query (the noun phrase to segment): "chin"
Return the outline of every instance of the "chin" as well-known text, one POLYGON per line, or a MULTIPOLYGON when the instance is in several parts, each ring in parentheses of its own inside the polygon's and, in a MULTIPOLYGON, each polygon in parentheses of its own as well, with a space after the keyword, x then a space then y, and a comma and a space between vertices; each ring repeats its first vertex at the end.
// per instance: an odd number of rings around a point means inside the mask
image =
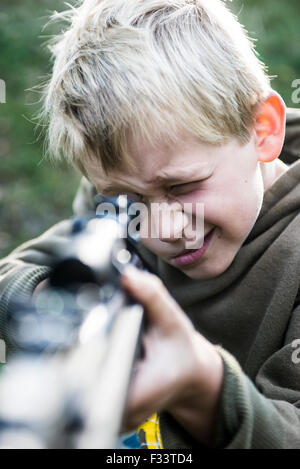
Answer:
POLYGON ((214 263, 207 261, 207 266, 205 262, 200 264, 201 265, 187 266, 184 268, 179 268, 185 275, 194 280, 201 280, 201 281, 213 279, 218 277, 224 273, 228 269, 231 264, 233 260, 227 261, 223 258, 221 263, 214 263))
POLYGON ((196 269, 192 271, 193 270, 186 270, 180 269, 185 275, 193 280, 196 280, 203 281, 215 278, 219 276, 221 274, 212 273, 200 272, 196 269))

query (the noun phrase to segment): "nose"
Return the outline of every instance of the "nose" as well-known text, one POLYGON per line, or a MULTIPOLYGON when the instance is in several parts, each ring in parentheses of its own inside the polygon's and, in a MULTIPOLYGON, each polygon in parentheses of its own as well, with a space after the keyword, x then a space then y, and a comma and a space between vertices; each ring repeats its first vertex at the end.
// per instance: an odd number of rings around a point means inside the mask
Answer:
POLYGON ((184 212, 183 213, 182 206, 178 203, 161 202, 158 204, 152 204, 151 211, 151 233, 154 232, 155 237, 159 239, 164 242, 175 242, 184 236, 184 230, 188 222, 188 218, 184 212))

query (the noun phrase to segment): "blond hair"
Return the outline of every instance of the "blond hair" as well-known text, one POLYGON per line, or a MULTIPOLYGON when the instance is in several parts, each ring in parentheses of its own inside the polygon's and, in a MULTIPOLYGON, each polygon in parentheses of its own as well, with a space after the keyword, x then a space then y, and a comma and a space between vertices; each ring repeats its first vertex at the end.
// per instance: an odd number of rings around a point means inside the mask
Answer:
POLYGON ((52 48, 55 61, 52 75, 45 92, 44 112, 49 124, 48 140, 51 154, 58 156, 63 155, 85 173, 85 162, 90 158, 100 161, 105 171, 119 167, 130 159, 127 148, 128 131, 153 143, 162 138, 173 143, 184 132, 206 143, 221 144, 234 136, 245 144, 249 139, 256 109, 270 91, 270 82, 263 65, 258 59, 252 42, 243 28, 221 0, 83 0, 76 7, 55 16, 69 21, 68 29, 56 38, 52 48))

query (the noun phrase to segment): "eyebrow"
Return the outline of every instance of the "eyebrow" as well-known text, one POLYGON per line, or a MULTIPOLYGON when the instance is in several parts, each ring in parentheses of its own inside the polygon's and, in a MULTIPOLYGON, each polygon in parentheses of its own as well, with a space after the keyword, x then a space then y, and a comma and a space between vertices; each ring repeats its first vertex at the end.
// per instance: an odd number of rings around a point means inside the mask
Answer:
POLYGON ((186 180, 187 179, 191 176, 189 175, 182 176, 168 175, 161 175, 163 176, 158 176, 153 179, 152 179, 145 181, 149 184, 152 184, 164 182, 169 182, 174 183, 186 180))
POLYGON ((100 192, 116 192, 133 190, 132 188, 127 187, 124 185, 122 185, 111 183, 108 182, 103 185, 102 186, 100 190, 102 191, 100 192))
POLYGON ((171 171, 161 175, 156 176, 154 179, 147 180, 146 183, 151 184, 157 182, 165 182, 167 181, 173 183, 178 183, 183 182, 188 179, 194 179, 195 177, 199 180, 203 179, 208 176, 211 170, 211 167, 207 166, 199 169, 198 165, 196 169, 189 170, 181 169, 181 173, 178 177, 178 169, 175 173, 171 171))
MULTIPOLYGON (((136 189, 132 187, 128 186, 110 183, 106 183, 106 185, 101 187, 101 194, 102 192, 104 196, 106 192, 121 193, 122 191, 127 192, 136 192, 140 190, 141 189, 136 189)), ((179 178, 174 178, 163 177, 159 178, 156 178, 153 182, 147 181, 148 185, 154 182, 164 182, 168 181, 172 184, 173 183, 180 183, 178 182, 184 183, 184 180, 179 178)), ((143 189, 145 190, 145 186, 143 189)))
MULTIPOLYGON (((199 181, 207 177, 211 169, 205 167, 196 175, 195 171, 183 171, 181 175, 179 176, 171 172, 156 176, 154 179, 150 179, 145 181, 148 185, 153 184, 163 183, 167 182, 171 184, 184 184, 188 180, 193 179, 189 182, 199 181)), ((122 193, 122 191, 127 192, 137 192, 139 189, 136 190, 132 187, 116 183, 105 182, 105 185, 101 189, 101 193, 110 192, 122 193)))

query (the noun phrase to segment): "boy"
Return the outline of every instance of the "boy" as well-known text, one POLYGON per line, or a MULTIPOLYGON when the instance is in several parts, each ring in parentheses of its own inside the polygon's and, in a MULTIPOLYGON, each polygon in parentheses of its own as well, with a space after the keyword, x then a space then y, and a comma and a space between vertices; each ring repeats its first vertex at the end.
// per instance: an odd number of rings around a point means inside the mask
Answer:
MULTIPOLYGON (((145 358, 139 365, 128 399, 126 429, 135 428, 154 412, 159 412, 162 441, 165 448, 215 447, 226 448, 300 448, 300 368, 295 359, 295 345, 300 336, 299 306, 300 252, 298 237, 300 226, 300 165, 296 163, 289 167, 279 159, 285 135, 285 105, 273 89, 243 29, 219 0, 102 0, 85 0, 80 7, 68 13, 71 25, 54 46, 55 63, 52 77, 46 92, 45 112, 49 119, 49 139, 51 151, 58 154, 62 151, 71 162, 79 167, 96 191, 109 195, 132 194, 149 207, 156 202, 191 203, 191 221, 195 221, 195 204, 204 204, 204 244, 199 250, 187 252, 184 231, 187 222, 181 210, 168 237, 159 226, 159 237, 153 239, 141 228, 143 246, 140 251, 158 277, 130 269, 123 277, 124 287, 145 306, 150 326, 144 338, 145 358)), ((38 239, 23 245, 2 262, 1 305, 2 329, 5 333, 5 318, 12 296, 17 292, 26 298, 47 275, 52 246, 65 240, 70 225, 63 222, 38 239)), ((77 212, 93 207, 90 198, 84 206, 76 199, 77 212)), ((85 181, 82 191, 94 191, 85 181)))

